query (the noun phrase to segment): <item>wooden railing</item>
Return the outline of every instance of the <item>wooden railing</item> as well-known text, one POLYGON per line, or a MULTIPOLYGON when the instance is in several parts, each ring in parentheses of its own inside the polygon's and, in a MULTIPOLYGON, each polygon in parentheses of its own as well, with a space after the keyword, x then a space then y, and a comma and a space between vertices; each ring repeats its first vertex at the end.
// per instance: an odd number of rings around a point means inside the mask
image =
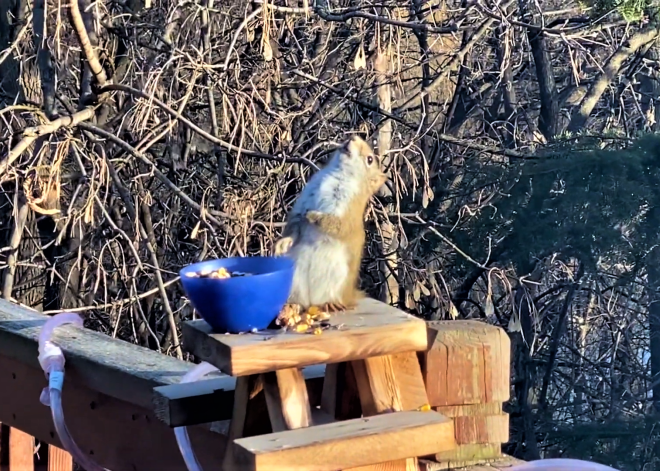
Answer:
MULTIPOLYGON (((145 470, 186 471, 171 426, 195 423, 185 401, 159 401, 152 390, 159 386, 176 385, 194 365, 96 332, 65 326, 57 329, 54 338, 66 354, 66 366, 63 399, 68 428, 79 446, 101 465, 112 471, 145 470)), ((428 322, 429 349, 419 355, 430 406, 453 420, 457 447, 449 452, 420 460, 420 470, 445 469, 502 459, 501 444, 508 440, 508 416, 501 411, 502 402, 509 398, 509 340, 504 330, 476 321, 428 322)), ((40 392, 48 384, 37 360, 38 335, 47 318, 35 311, 0 300, 0 421, 3 425, 0 441, 0 470, 19 471, 39 470, 68 471, 72 469, 71 457, 63 450, 53 427, 49 408, 39 402, 40 392), (35 438, 41 443, 35 453, 35 438)), ((191 440, 202 466, 207 469, 218 469, 222 462, 233 405, 235 378, 216 373, 208 382, 199 404, 208 403, 207 409, 212 411, 212 423, 188 426, 191 440)), ((325 368, 319 365, 303 370, 311 406, 320 404, 325 368)))

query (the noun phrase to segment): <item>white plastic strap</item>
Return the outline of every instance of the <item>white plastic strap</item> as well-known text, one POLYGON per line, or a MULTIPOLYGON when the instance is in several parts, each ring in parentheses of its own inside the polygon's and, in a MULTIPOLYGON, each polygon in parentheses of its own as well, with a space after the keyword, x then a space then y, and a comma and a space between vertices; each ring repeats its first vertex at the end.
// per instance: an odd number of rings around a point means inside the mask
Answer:
POLYGON ((40 364, 45 372, 49 362, 52 358, 63 357, 63 353, 59 346, 50 341, 46 341, 43 345, 43 351, 40 352, 38 357, 40 364))

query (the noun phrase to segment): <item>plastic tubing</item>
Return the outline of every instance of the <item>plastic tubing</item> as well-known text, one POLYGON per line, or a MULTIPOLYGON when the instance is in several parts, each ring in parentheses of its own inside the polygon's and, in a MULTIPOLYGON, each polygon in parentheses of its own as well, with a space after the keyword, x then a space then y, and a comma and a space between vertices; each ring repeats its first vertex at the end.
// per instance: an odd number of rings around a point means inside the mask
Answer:
POLYGON ((56 432, 65 450, 71 454, 74 461, 88 471, 109 471, 100 466, 78 447, 68 431, 64 418, 62 403, 62 389, 64 378, 64 367, 65 361, 62 349, 50 340, 56 327, 67 324, 71 324, 83 328, 83 319, 75 313, 62 313, 50 318, 43 327, 39 336, 39 361, 48 379, 48 387, 42 391, 40 401, 45 405, 50 407, 56 432))
MULTIPOLYGON (((202 471, 202 467, 198 461, 194 452, 192 449, 186 426, 174 427, 175 435, 180 452, 189 471, 202 471)), ((217 368, 206 362, 202 362, 183 376, 180 383, 185 383, 194 382, 199 380, 208 374, 217 370, 217 368)))
POLYGON ((560 458, 556 459, 545 459, 528 462, 524 464, 506 468, 510 471, 619 471, 617 469, 604 465, 588 461, 573 459, 567 459, 560 458))

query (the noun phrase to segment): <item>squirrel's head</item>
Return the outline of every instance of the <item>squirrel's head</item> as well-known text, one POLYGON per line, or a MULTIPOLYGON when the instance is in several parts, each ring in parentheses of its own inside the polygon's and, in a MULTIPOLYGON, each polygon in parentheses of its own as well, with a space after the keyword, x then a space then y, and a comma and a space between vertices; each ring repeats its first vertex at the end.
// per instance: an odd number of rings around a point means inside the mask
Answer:
POLYGON ((381 159, 374 152, 372 148, 368 143, 358 136, 352 136, 337 149, 336 155, 341 165, 349 167, 355 174, 363 175, 368 184, 368 189, 373 195, 386 182, 387 178, 381 167, 381 159))

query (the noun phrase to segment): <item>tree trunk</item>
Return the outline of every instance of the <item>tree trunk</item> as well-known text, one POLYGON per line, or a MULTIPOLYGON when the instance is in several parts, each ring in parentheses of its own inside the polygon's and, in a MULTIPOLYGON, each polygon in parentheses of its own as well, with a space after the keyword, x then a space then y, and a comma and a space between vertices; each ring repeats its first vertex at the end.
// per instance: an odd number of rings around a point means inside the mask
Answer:
POLYGON ((623 62, 643 46, 658 37, 659 30, 652 27, 639 31, 623 43, 607 62, 602 71, 593 83, 577 109, 572 116, 568 127, 568 131, 573 132, 577 132, 583 129, 600 98, 614 78, 615 79, 618 74, 623 62))
POLYGON ((660 60, 660 48, 657 44, 653 44, 647 52, 646 57, 651 64, 645 73, 640 74, 640 82, 639 91, 641 95, 640 103, 644 117, 643 122, 642 130, 646 132, 657 132, 660 128, 660 103, 657 102, 660 98, 660 72, 657 65, 660 60))
MULTIPOLYGON (((380 226, 382 239, 381 248, 384 258, 379 267, 382 281, 379 299, 389 304, 396 304, 399 300, 399 286, 396 275, 398 265, 396 249, 394 250, 396 238, 396 230, 393 223, 387 219, 380 226)), ((377 51, 374 63, 374 70, 376 75, 377 97, 377 106, 388 112, 391 112, 391 88, 389 82, 389 62, 390 58, 389 51, 377 51)), ((391 147, 392 131, 392 121, 388 120, 381 125, 377 135, 377 150, 382 160, 382 164, 385 168, 392 167, 392 157, 389 151, 391 147)), ((393 197, 388 186, 383 184, 380 191, 380 196, 393 197)), ((393 209, 391 203, 387 209, 393 209)), ((377 120, 381 116, 376 116, 377 120)))
MULTIPOLYGON (((538 82, 541 107, 538 125, 541 132, 547 140, 552 140, 559 130, 558 124, 559 116, 559 111, 558 96, 551 59, 543 32, 532 28, 527 28, 527 34, 534 61, 538 82)), ((529 5, 528 0, 519 0, 519 6, 521 15, 525 22, 532 25, 540 22, 535 22, 533 16, 529 11, 529 5)))
POLYGON ((535 371, 531 360, 532 354, 531 347, 534 339, 533 318, 536 312, 536 307, 533 301, 538 283, 542 275, 541 266, 537 266, 533 273, 518 285, 514 298, 514 308, 517 312, 519 323, 514 327, 510 327, 512 340, 514 364, 514 389, 520 416, 511 420, 511 426, 520 433, 516 452, 516 456, 526 460, 536 460, 541 458, 535 431, 535 417, 531 407, 534 401, 535 371))

